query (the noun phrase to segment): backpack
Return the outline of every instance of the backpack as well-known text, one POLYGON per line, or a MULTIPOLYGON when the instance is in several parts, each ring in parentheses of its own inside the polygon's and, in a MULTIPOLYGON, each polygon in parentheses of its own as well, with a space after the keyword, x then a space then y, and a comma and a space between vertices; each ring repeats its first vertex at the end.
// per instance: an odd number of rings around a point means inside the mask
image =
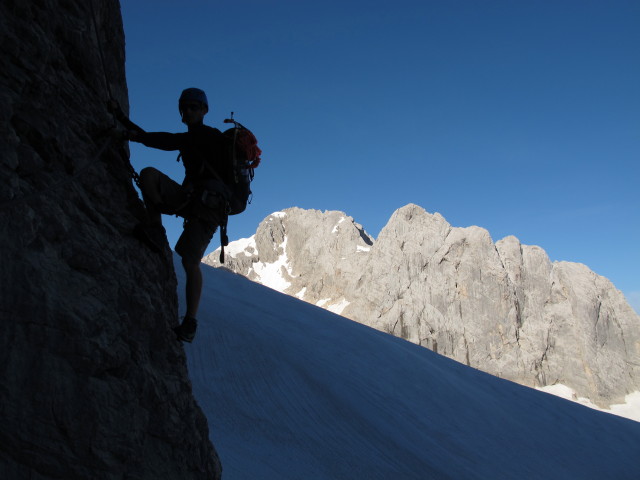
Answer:
POLYGON ((228 215, 235 215, 243 212, 246 208, 247 204, 251 204, 251 193, 250 184, 254 177, 254 170, 260 163, 261 150, 258 146, 256 138, 251 131, 233 119, 233 111, 231 117, 232 118, 223 120, 226 123, 233 123, 235 126, 221 133, 227 141, 227 155, 233 166, 234 179, 234 183, 229 186, 231 190, 231 197, 229 202, 228 215))
POLYGON ((260 164, 262 151, 257 144, 257 140, 251 131, 238 122, 234 120, 232 111, 230 119, 225 119, 223 123, 233 123, 233 127, 221 133, 227 141, 227 156, 233 166, 234 178, 234 183, 228 186, 232 192, 228 202, 227 214, 220 226, 221 251, 220 256, 220 263, 224 263, 224 247, 228 245, 227 226, 228 215, 236 215, 243 212, 251 201, 251 193, 250 184, 254 177, 254 169, 260 164))

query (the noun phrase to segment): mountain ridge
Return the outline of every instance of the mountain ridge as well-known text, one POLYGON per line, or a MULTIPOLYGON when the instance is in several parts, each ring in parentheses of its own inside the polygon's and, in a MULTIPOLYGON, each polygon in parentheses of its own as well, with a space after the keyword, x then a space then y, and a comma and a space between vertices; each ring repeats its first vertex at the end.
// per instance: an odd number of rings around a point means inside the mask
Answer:
MULTIPOLYGON (((601 407, 622 402, 627 395, 640 390, 640 319, 609 280, 594 273, 584 265, 571 262, 551 262, 542 247, 523 245, 515 236, 508 236, 494 243, 488 231, 478 226, 453 227, 439 214, 430 214, 414 203, 396 210, 375 241, 355 220, 344 213, 291 208, 266 217, 252 238, 242 242, 249 248, 231 250, 226 267, 249 278, 382 331, 394 334, 466 364, 525 385, 542 388, 557 384, 566 384, 601 407)), ((219 267, 215 252, 202 261, 219 267)))

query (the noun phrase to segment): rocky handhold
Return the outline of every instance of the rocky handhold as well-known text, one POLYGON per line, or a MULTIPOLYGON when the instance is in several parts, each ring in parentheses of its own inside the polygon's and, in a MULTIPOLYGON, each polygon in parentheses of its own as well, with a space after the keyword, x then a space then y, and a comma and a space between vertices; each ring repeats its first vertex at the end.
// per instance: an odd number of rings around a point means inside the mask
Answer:
MULTIPOLYGON (((494 243, 487 230, 477 227, 458 228, 450 226, 441 215, 429 213, 417 205, 408 205, 396 211, 374 242, 354 220, 341 212, 322 212, 292 208, 268 217, 259 227, 255 236, 243 242, 244 248, 232 254, 227 265, 235 271, 267 285, 273 286, 272 263, 277 258, 280 275, 287 280, 279 284, 280 290, 378 329, 404 338, 471 366, 525 385, 540 387, 562 383, 574 389, 578 395, 604 407, 623 402, 626 395, 640 390, 640 319, 611 282, 577 263, 551 262, 541 247, 523 245, 513 236, 494 243)), ((215 251, 205 262, 217 265, 215 251)))
POLYGON ((208 437, 207 420, 193 399, 184 352, 171 329, 177 324, 176 282, 168 244, 162 256, 150 252, 130 234, 144 211, 126 168, 126 147, 112 132, 113 119, 104 106, 111 95, 127 108, 124 62, 124 34, 117 0, 19 2, 10 0, 0 3, 0 253, 0 310, 3 325, 0 331, 0 479, 220 479, 221 465, 208 437))

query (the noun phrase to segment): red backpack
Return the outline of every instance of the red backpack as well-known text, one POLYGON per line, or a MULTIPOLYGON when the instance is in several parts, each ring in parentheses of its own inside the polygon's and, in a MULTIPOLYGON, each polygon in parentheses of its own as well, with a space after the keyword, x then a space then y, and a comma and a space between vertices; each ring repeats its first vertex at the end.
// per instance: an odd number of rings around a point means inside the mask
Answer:
MULTIPOLYGON (((251 201, 251 193, 250 184, 254 177, 254 169, 260 164, 262 151, 258 146, 256 138, 251 131, 233 119, 233 111, 230 119, 225 119, 223 123, 234 123, 233 127, 223 132, 223 136, 229 140, 229 161, 233 163, 234 184, 229 186, 233 195, 229 201, 228 215, 235 215, 243 212, 251 201)), ((224 247, 228 245, 227 226, 227 217, 226 215, 220 227, 221 249, 220 262, 224 264, 224 247)))
POLYGON ((235 126, 223 132, 223 136, 229 140, 229 161, 233 163, 234 180, 234 184, 230 186, 232 193, 232 198, 230 202, 228 214, 233 215, 241 213, 245 210, 247 205, 250 201, 251 195, 250 184, 254 177, 254 169, 259 165, 261 160, 260 156, 262 152, 258 145, 257 139, 251 131, 233 119, 233 111, 230 119, 225 119, 223 123, 233 123, 235 126))

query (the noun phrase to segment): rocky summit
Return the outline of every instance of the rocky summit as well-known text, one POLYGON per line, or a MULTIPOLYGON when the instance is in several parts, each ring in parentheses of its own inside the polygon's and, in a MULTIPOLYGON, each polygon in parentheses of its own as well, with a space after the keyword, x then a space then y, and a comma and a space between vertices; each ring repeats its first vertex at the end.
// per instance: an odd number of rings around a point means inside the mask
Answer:
MULTIPOLYGON (((640 390, 640 318, 610 281, 578 263, 552 262, 542 248, 522 244, 512 236, 494 243, 486 229, 474 226, 466 228, 453 227, 439 214, 430 214, 417 205, 408 205, 396 211, 375 240, 359 224, 342 212, 324 212, 294 208, 270 215, 261 223, 253 238, 232 243, 228 249, 226 267, 249 278, 362 323, 411 341, 470 366, 525 385, 539 387, 562 384, 601 407, 624 401, 626 395, 640 390)), ((204 259, 205 263, 219 266, 215 252, 204 259)))
POLYGON ((0 333, 0 479, 114 479, 220 479, 221 465, 210 441, 206 418, 194 400, 183 348, 171 330, 177 323, 176 281, 168 244, 163 255, 150 252, 130 234, 144 212, 129 175, 126 144, 114 129, 114 120, 106 107, 107 99, 116 100, 127 110, 124 58, 124 36, 118 1, 92 0, 85 2, 4 0, 0 5, 0 215, 0 312, 3 318, 0 333))

